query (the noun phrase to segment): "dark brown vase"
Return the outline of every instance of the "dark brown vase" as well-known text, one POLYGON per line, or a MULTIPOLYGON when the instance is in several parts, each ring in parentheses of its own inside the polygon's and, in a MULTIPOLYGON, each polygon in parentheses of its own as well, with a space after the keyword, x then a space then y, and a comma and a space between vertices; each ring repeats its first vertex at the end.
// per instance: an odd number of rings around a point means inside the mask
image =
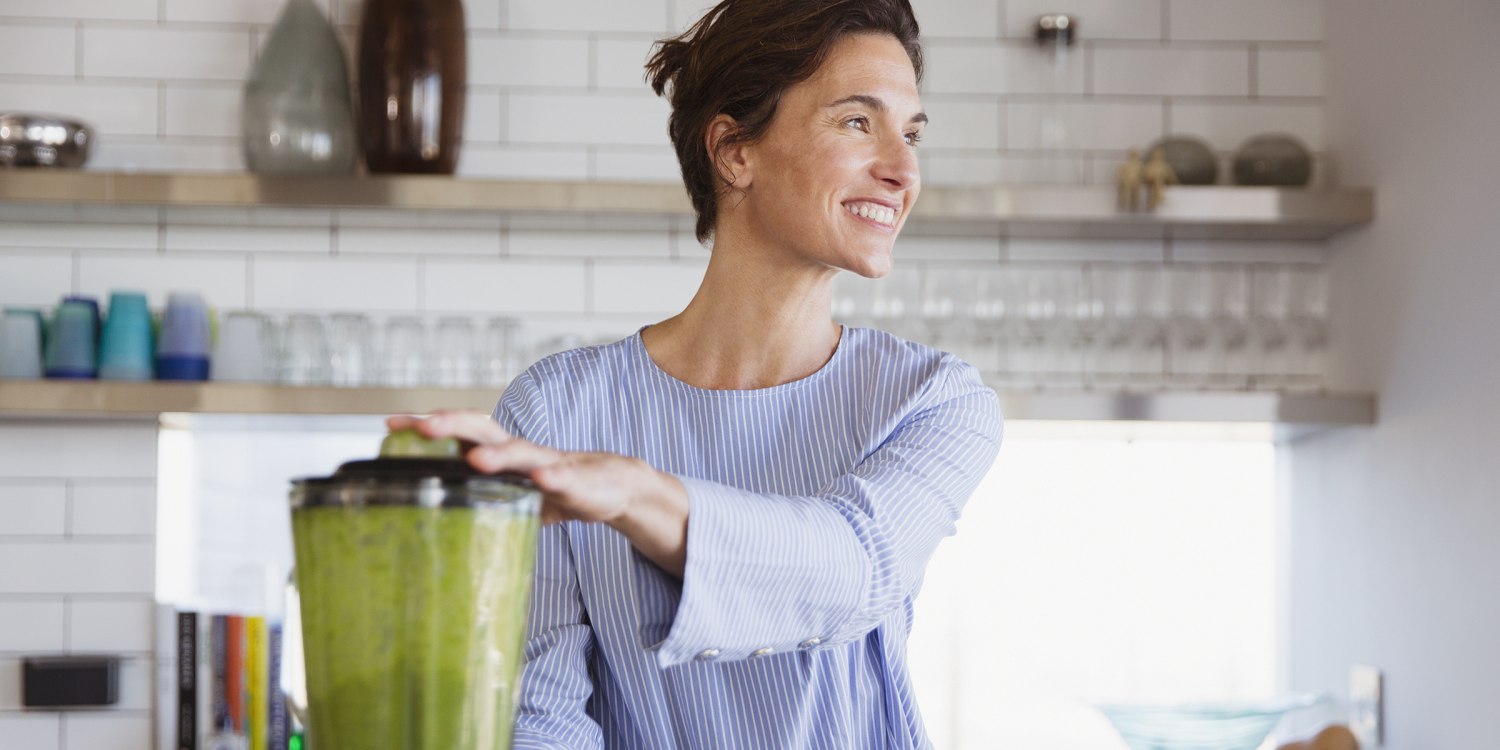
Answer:
POLYGON ((465 110, 467 62, 464 11, 460 0, 367 0, 360 28, 358 67, 360 102, 359 126, 361 145, 368 170, 373 173, 424 173, 453 174, 457 167, 465 110))

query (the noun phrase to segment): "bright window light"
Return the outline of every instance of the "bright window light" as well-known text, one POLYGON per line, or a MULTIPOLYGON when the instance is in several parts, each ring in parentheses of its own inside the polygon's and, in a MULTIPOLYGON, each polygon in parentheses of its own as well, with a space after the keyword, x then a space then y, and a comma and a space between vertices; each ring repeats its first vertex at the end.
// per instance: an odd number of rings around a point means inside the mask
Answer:
POLYGON ((1122 750, 1126 747, 1092 703, 1160 703, 1263 699, 1275 695, 1278 674, 1274 444, 1265 430, 1227 426, 1147 426, 1019 422, 1009 424, 1000 457, 967 506, 957 536, 939 546, 917 604, 910 663, 929 732, 936 746, 949 749, 1122 750))

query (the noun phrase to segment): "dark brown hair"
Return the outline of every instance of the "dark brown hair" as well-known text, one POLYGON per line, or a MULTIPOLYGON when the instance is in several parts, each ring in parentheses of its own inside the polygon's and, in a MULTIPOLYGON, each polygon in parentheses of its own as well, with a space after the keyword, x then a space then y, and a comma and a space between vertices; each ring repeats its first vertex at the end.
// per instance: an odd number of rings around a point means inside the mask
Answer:
POLYGON ((835 42, 847 35, 859 33, 889 34, 903 45, 920 81, 922 64, 918 25, 908 0, 723 0, 681 35, 660 41, 646 65, 647 78, 655 93, 669 97, 672 109, 668 128, 697 217, 696 236, 701 243, 711 236, 716 222, 719 196, 728 186, 706 145, 707 128, 716 116, 724 113, 736 120, 737 128, 722 137, 720 144, 751 143, 763 137, 773 118, 781 97, 788 88, 815 75, 835 42))

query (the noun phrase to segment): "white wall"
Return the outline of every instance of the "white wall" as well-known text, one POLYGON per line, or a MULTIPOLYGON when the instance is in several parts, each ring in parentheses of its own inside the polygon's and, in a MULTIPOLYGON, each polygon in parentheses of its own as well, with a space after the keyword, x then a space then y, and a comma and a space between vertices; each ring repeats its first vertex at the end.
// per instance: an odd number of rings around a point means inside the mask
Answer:
POLYGON ((1500 225, 1494 199, 1500 192, 1500 149, 1495 138, 1500 116, 1499 6, 1491 0, 1445 0, 1437 3, 1331 0, 1326 17, 1330 139, 1346 179, 1378 188, 1378 218, 1374 225, 1331 243, 1338 382, 1379 391, 1379 424, 1373 428, 1334 431, 1297 444, 1291 454, 1293 489, 1293 680, 1303 687, 1345 686, 1350 663, 1367 663, 1386 670, 1387 748, 1402 750, 1496 747, 1493 707, 1500 703, 1500 639, 1500 544, 1500 399, 1494 390, 1500 357, 1497 340, 1500 225))
MULTIPOLYGON (((645 222, 633 233, 541 228, 499 215, 435 216, 359 211, 43 207, 0 203, 0 305, 50 305, 67 292, 102 295, 115 288, 146 289, 160 306, 168 289, 197 289, 215 306, 283 313, 302 310, 521 316, 532 339, 562 332, 618 336, 674 311, 691 296, 708 255, 691 240, 691 222, 645 222)), ((1225 158, 1252 132, 1291 131, 1313 146, 1324 172, 1323 11, 1319 0, 918 0, 929 63, 923 98, 933 120, 921 152, 927 185, 1033 182, 1051 172, 1037 125, 1053 103, 1071 138, 1062 156, 1081 182, 1106 182, 1126 150, 1173 131, 1199 135, 1225 158), (1058 9, 1079 14, 1083 41, 1058 72, 1027 41, 1031 18, 1058 9)), ((80 116, 100 133, 89 169, 240 170, 237 132, 239 88, 282 0, 0 0, 0 110, 40 110, 80 116)), ((676 181, 678 173, 665 133, 666 110, 639 79, 651 40, 684 27, 706 5, 696 0, 470 0, 470 109, 460 173, 468 177, 676 181)), ((0 566, 0 737, 25 736, 28 749, 140 748, 145 716, 21 714, 13 687, 20 654, 66 650, 68 627, 87 586, 35 589, 28 572, 0 566), (105 719, 136 722, 118 732, 105 719)), ((928 263, 963 268, 1018 262, 1138 261, 1321 262, 1323 243, 1193 243, 910 238, 898 245, 898 273, 920 273, 928 263)), ((103 572, 79 530, 81 484, 70 465, 12 466, 0 460, 0 564, 20 560, 38 545, 76 547, 59 565, 86 578, 103 572)), ((352 41, 360 0, 318 0, 352 41)), ((28 440, 35 427, 0 424, 0 447, 28 440)), ((73 426, 57 438, 66 444, 89 445, 97 425, 73 426)), ((150 487, 155 467, 147 462, 144 475, 104 476, 150 487)), ((122 602, 138 605, 150 589, 131 588, 122 602)))

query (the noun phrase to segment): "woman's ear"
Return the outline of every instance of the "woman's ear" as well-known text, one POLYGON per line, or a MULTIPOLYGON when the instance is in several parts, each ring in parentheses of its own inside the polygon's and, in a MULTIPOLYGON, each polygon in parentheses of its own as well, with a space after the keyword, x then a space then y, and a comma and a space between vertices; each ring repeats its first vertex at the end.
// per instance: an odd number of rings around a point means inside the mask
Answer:
POLYGON ((731 117, 725 114, 719 114, 710 122, 706 135, 706 146, 715 168, 723 184, 738 190, 747 189, 751 183, 751 162, 747 144, 725 138, 738 129, 738 123, 731 117))

